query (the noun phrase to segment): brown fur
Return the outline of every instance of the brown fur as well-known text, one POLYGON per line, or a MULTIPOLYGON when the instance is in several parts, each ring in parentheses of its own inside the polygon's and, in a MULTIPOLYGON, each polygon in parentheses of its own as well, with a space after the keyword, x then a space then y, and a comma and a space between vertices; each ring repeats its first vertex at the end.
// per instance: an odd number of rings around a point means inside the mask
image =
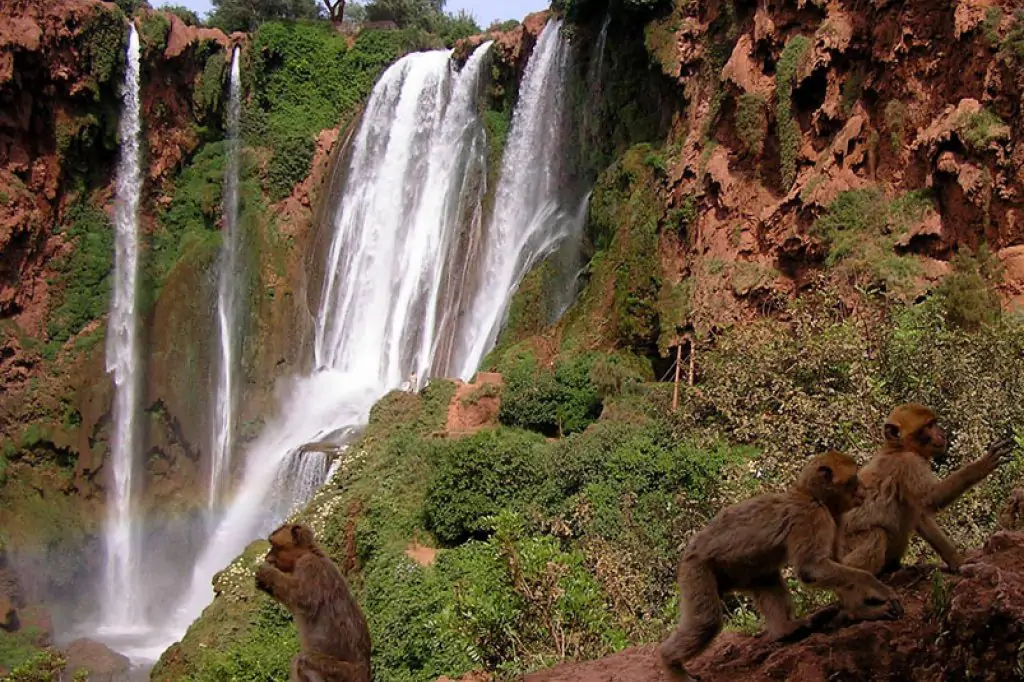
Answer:
POLYGON ((256 575, 256 584, 292 612, 299 634, 301 651, 292 661, 291 682, 371 682, 371 641, 366 621, 345 580, 333 561, 321 551, 309 527, 285 523, 270 535, 271 549, 256 575))
POLYGON ((1009 440, 995 443, 982 458, 959 469, 941 481, 931 471, 931 460, 945 455, 948 440, 931 410, 920 404, 908 404, 895 408, 885 423, 883 447, 861 471, 860 479, 864 487, 865 503, 847 516, 845 527, 843 563, 876 574, 898 567, 907 549, 912 533, 916 531, 939 555, 951 570, 957 570, 962 562, 960 554, 934 519, 934 515, 952 503, 967 490, 982 480, 1011 457, 1013 445, 1009 440))
POLYGON ((748 592, 765 618, 769 637, 778 641, 806 629, 806 623, 794 620, 790 594, 780 574, 784 565, 792 565, 803 582, 824 589, 845 589, 844 607, 852 619, 876 619, 900 616, 902 611, 892 591, 867 572, 840 565, 836 560, 838 527, 843 514, 861 502, 856 462, 844 453, 830 452, 812 458, 788 493, 761 495, 722 510, 689 544, 678 569, 681 593, 680 622, 675 632, 660 645, 661 658, 666 671, 674 680, 691 680, 682 664, 700 654, 721 630, 723 616, 721 598, 728 591, 748 592))

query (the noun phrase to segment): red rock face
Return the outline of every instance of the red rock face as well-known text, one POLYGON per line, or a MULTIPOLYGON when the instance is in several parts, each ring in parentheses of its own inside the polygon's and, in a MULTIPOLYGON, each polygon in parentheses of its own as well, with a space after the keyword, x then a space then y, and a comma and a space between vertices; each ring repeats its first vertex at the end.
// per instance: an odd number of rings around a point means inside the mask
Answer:
MULTIPOLYGON (((911 567, 900 570, 888 582, 896 588, 907 612, 903 619, 889 622, 862 623, 833 632, 819 633, 791 645, 771 644, 763 638, 724 632, 711 647, 688 667, 704 682, 765 682, 776 680, 795 682, 897 680, 953 680, 981 674, 970 679, 999 680, 1019 679, 1024 631, 1024 534, 1001 532, 992 537, 984 548, 973 555, 958 577, 934 573, 932 568, 911 567)), ((661 680, 655 645, 627 650, 605 659, 579 664, 567 664, 526 676, 525 682, 654 682, 661 680)))

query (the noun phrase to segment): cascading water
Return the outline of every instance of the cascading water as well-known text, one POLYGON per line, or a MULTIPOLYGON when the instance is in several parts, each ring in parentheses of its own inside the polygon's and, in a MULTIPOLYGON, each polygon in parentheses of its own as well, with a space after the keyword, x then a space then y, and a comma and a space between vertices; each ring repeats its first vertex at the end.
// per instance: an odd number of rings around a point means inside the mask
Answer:
POLYGON ((230 77, 227 123, 228 138, 227 161, 223 194, 223 228, 219 267, 217 314, 220 350, 210 464, 208 503, 211 512, 220 502, 229 473, 233 443, 234 407, 235 331, 238 327, 237 305, 239 236, 238 231, 240 154, 239 128, 241 103, 240 60, 240 47, 236 46, 233 52, 230 77))
POLYGON ((115 388, 110 458, 112 469, 108 499, 108 514, 104 534, 105 552, 104 599, 102 605, 102 629, 111 632, 135 630, 145 621, 138 562, 141 537, 136 522, 133 503, 133 473, 138 441, 136 419, 138 404, 139 370, 137 303, 138 250, 138 213, 142 181, 140 167, 140 43, 135 27, 130 25, 125 78, 122 92, 123 108, 119 123, 120 155, 117 170, 114 217, 115 245, 114 283, 107 332, 106 369, 113 377, 115 388))
POLYGON ((327 457, 302 446, 321 440, 345 441, 365 423, 373 403, 415 373, 423 378, 449 361, 477 364, 481 358, 448 358, 450 342, 470 262, 478 257, 480 214, 486 174, 486 138, 476 107, 481 68, 491 43, 478 48, 460 72, 454 71, 448 51, 410 54, 389 68, 375 86, 353 145, 346 179, 336 215, 316 324, 314 375, 295 380, 281 402, 283 410, 248 450, 245 473, 229 508, 194 566, 191 585, 176 615, 172 635, 178 636, 212 598, 211 576, 232 561, 252 539, 270 530, 297 504, 309 499, 328 471, 327 457))
POLYGON ((581 229, 586 205, 564 205, 562 198, 564 146, 566 124, 565 87, 570 59, 570 45, 561 35, 561 20, 550 20, 541 34, 524 74, 518 101, 514 111, 491 220, 483 247, 483 264, 468 313, 464 318, 458 341, 464 349, 457 374, 463 378, 471 378, 485 352, 493 346, 505 318, 512 294, 531 267, 556 249, 581 229))

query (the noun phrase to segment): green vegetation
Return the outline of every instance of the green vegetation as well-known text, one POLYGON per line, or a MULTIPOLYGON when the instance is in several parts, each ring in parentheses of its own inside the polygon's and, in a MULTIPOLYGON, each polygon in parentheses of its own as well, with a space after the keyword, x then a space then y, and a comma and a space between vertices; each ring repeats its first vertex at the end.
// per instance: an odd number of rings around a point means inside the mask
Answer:
POLYGON ((890 136, 890 145, 893 153, 899 153, 903 146, 905 141, 906 118, 908 109, 906 104, 899 100, 889 100, 884 109, 884 125, 890 136))
POLYGON ((829 248, 826 264, 831 267, 840 266, 848 270, 855 281, 870 287, 880 287, 884 290, 900 292, 905 291, 918 271, 917 265, 912 256, 898 255, 895 250, 896 242, 934 205, 929 191, 910 192, 890 202, 878 188, 841 192, 825 213, 814 222, 813 232, 825 241, 829 248))
POLYGON ((541 369, 534 353, 526 349, 510 351, 499 366, 506 380, 499 417, 503 424, 535 430, 550 435, 568 434, 582 430, 600 415, 602 401, 592 376, 595 356, 586 354, 559 361, 552 371, 541 369))
POLYGON ((763 98, 756 94, 744 93, 738 98, 735 120, 737 134, 747 153, 753 156, 759 156, 763 150, 764 141, 767 134, 768 122, 766 104, 763 98))
POLYGON ((236 31, 253 32, 263 23, 275 20, 315 19, 320 15, 317 0, 212 0, 212 9, 208 16, 208 24, 212 27, 219 28, 229 34, 236 31))
POLYGON ((457 14, 449 14, 444 11, 445 2, 434 0, 373 0, 365 6, 367 19, 371 21, 392 21, 402 28, 414 28, 441 37, 445 44, 450 46, 457 40, 480 33, 481 29, 471 14, 461 9, 457 14))
POLYGON ((852 113, 854 107, 860 99, 863 93, 865 75, 861 70, 856 70, 847 75, 843 82, 841 90, 842 96, 842 105, 844 113, 848 116, 852 113))
MULTIPOLYGON (((35 652, 15 665, 8 675, 4 678, 4 682, 51 682, 55 679, 59 679, 66 665, 64 657, 58 652, 51 649, 45 649, 41 650, 37 648, 35 652)), ((0 633, 0 641, 12 636, 0 633)))
POLYGON ((90 321, 100 319, 109 308, 110 288, 110 277, 113 266, 113 226, 103 211, 84 201, 71 208, 66 217, 62 231, 73 244, 69 254, 55 263, 58 275, 54 283, 57 287, 52 299, 48 325, 49 341, 61 344, 79 333, 90 321))
POLYGON ((1002 262, 983 245, 977 253, 965 252, 957 253, 952 262, 953 272, 943 279, 935 293, 949 324, 959 328, 976 330, 985 325, 996 324, 1001 314, 1001 301, 995 286, 1002 280, 1002 262))
POLYGON ((102 5, 96 5, 86 23, 81 35, 83 54, 89 66, 89 71, 97 85, 93 88, 98 93, 98 86, 107 83, 113 79, 117 70, 124 64, 124 43, 126 39, 124 12, 117 8, 112 10, 102 5))
POLYGON ((141 22, 141 28, 140 33, 142 45, 147 52, 156 53, 162 52, 166 48, 170 26, 170 21, 165 14, 158 12, 150 12, 144 16, 141 22))
POLYGON ((227 57, 224 51, 218 51, 210 55, 206 62, 201 76, 195 90, 195 99, 201 110, 206 113, 220 111, 225 89, 225 83, 228 76, 228 70, 227 57))
POLYGON ((801 61, 811 46, 811 42, 806 36, 798 35, 787 41, 776 66, 776 123, 780 149, 781 179, 783 187, 787 189, 791 187, 796 177, 796 159, 801 143, 801 132, 792 112, 792 97, 801 61))
POLYGON ((659 164, 649 162, 658 158, 651 145, 643 144, 632 147, 599 177, 591 198, 588 227, 591 240, 602 256, 603 266, 611 271, 614 282, 615 335, 618 343, 627 348, 646 348, 656 343, 658 332, 657 305, 661 282, 661 268, 657 258, 659 224, 663 216, 663 205, 658 195, 659 164))
POLYGON ((197 14, 186 6, 180 5, 161 5, 160 11, 173 15, 180 19, 186 26, 202 26, 203 23, 197 14))
POLYGON ((1010 140, 1010 129, 997 115, 987 109, 982 109, 975 113, 964 112, 959 115, 955 123, 958 132, 963 142, 971 152, 980 154, 988 151, 993 142, 1010 140))
POLYGON ((353 115, 369 94, 379 74, 403 52, 425 45, 427 37, 414 30, 398 31, 367 31, 360 34, 351 50, 345 38, 325 22, 293 23, 271 22, 260 27, 247 54, 251 61, 246 71, 250 98, 244 115, 245 135, 251 144, 269 147, 273 153, 268 166, 267 188, 273 201, 288 196, 295 184, 308 174, 314 151, 314 137, 320 130, 336 126, 353 115))

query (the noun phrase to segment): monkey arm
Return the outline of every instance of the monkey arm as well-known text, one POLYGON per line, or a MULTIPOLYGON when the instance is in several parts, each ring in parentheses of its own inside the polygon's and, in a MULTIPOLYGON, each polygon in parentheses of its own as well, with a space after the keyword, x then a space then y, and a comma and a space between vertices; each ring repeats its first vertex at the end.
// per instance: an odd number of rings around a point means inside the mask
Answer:
POLYGON ((964 466, 954 472, 944 479, 934 484, 923 499, 924 507, 933 513, 940 511, 954 502, 965 492, 988 476, 994 469, 986 459, 981 459, 964 466))
POLYGON ((951 570, 957 571, 962 563, 959 552, 937 523, 932 515, 923 512, 919 517, 916 526, 917 532, 938 554, 951 570))
POLYGON ((299 590, 298 580, 292 575, 286 574, 268 563, 264 562, 257 570, 256 577, 257 586, 266 591, 279 602, 290 607, 297 601, 299 590))

